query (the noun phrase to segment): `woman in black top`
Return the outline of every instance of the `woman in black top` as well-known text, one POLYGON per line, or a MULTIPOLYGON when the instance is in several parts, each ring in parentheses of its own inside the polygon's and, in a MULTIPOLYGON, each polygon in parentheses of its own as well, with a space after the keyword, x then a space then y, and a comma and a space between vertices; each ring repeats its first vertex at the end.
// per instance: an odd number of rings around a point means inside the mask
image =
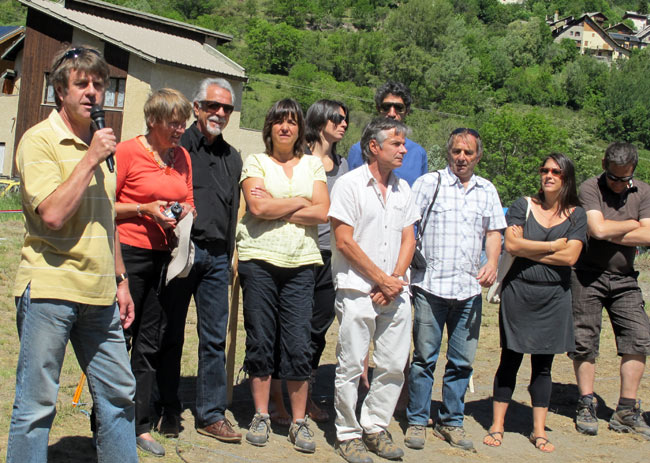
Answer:
POLYGON ((500 447, 503 436, 505 415, 515 387, 517 373, 524 354, 531 354, 532 373, 529 388, 533 409, 533 430, 529 439, 540 451, 551 452, 555 449, 545 432, 545 424, 551 393, 551 370, 554 354, 570 351, 574 346, 574 340, 570 285, 571 266, 577 261, 586 239, 587 220, 585 211, 578 204, 573 162, 563 154, 553 153, 546 158, 539 170, 541 182, 540 191, 533 198, 521 198, 514 202, 506 216, 508 224, 505 234, 505 249, 516 257, 504 281, 500 308, 501 360, 494 379, 493 400, 493 422, 483 444, 500 447))

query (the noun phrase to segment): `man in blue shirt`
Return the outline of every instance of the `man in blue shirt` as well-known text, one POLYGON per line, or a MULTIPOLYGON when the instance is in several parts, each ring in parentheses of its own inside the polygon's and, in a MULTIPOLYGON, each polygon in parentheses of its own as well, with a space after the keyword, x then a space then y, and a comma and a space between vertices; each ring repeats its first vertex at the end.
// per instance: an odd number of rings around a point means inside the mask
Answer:
MULTIPOLYGON (((402 121, 405 116, 409 113, 412 100, 409 89, 403 84, 398 82, 389 81, 378 89, 375 95, 376 108, 378 112, 386 117, 402 121)), ((407 153, 404 158, 402 166, 393 171, 399 177, 407 181, 410 187, 417 178, 428 172, 427 153, 420 145, 407 138, 406 139, 405 146, 407 153)), ((363 161, 361 153, 360 143, 357 143, 350 148, 347 159, 350 170, 354 169, 362 165, 363 161)))

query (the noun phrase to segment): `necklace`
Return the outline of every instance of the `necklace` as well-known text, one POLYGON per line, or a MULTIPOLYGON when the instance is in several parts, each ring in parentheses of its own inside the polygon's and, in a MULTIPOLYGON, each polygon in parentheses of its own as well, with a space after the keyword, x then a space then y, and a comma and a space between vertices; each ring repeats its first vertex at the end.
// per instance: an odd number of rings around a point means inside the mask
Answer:
POLYGON ((172 152, 172 156, 170 164, 165 163, 160 155, 156 156, 156 153, 152 149, 152 148, 144 144, 144 143, 139 137, 138 139, 142 146, 148 151, 152 158, 152 159, 158 166, 166 175, 170 175, 174 167, 175 157, 173 154, 173 148, 167 149, 165 154, 168 156, 170 152, 172 152))

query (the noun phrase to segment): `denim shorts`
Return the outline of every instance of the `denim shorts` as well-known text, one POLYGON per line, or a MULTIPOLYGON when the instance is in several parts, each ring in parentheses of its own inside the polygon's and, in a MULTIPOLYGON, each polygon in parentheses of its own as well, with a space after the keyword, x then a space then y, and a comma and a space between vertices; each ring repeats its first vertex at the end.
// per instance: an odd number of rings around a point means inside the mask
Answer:
POLYGON ((246 333, 246 352, 244 368, 252 377, 261 377, 273 374, 282 379, 301 381, 309 378, 311 371, 311 325, 314 285, 314 265, 308 265, 292 268, 278 267, 260 260, 240 261, 238 269, 243 293, 243 310, 246 333))
POLYGON ((593 360, 599 355, 599 342, 602 323, 602 307, 606 309, 610 318, 615 336, 618 355, 650 355, 650 322, 644 308, 645 304, 637 280, 637 274, 621 275, 604 272, 592 272, 580 270, 572 272, 572 293, 576 348, 574 352, 568 354, 573 360, 593 360))

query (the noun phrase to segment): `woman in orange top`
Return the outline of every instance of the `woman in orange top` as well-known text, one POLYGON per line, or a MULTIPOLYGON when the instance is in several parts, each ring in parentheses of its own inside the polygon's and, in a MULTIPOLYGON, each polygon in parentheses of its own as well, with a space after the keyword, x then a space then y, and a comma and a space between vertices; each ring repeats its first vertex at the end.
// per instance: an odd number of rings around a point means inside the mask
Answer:
POLYGON ((172 89, 161 89, 150 96, 144 106, 147 133, 118 144, 115 156, 117 165, 116 215, 122 254, 128 275, 129 287, 135 306, 135 320, 126 333, 127 345, 131 345, 131 367, 136 380, 135 409, 137 446, 142 450, 156 456, 164 456, 164 448, 153 439, 150 433, 151 426, 149 414, 150 397, 158 359, 159 335, 163 312, 159 295, 163 278, 163 269, 170 259, 170 238, 174 225, 188 213, 194 213, 191 166, 188 152, 178 144, 191 112, 191 105, 181 93, 172 89), (178 218, 168 216, 163 212, 176 202, 180 203, 183 209, 178 218))

